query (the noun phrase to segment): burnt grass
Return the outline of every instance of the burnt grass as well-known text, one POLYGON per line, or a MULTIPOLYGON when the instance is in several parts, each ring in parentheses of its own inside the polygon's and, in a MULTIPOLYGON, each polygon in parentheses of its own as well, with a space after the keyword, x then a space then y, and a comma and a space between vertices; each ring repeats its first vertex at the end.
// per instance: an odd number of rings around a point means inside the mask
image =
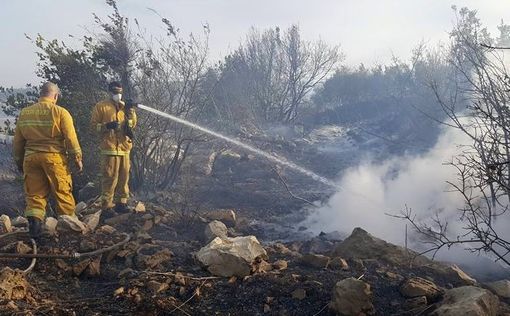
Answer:
MULTIPOLYGON (((399 294, 399 287, 404 277, 416 275, 421 276, 418 271, 390 265, 378 260, 348 261, 350 267, 347 271, 307 266, 301 262, 299 252, 306 251, 307 242, 294 242, 285 244, 291 252, 283 252, 274 244, 265 244, 270 263, 280 260, 287 260, 288 269, 256 273, 244 278, 214 278, 196 262, 192 254, 205 245, 203 229, 208 221, 198 214, 185 214, 147 205, 147 213, 133 214, 112 225, 117 230, 109 234, 99 229, 87 235, 63 234, 58 238, 46 237, 39 244, 39 253, 69 253, 83 249, 86 240, 89 248, 97 249, 111 245, 123 239, 122 233, 129 233, 134 237, 128 244, 121 248, 101 256, 99 274, 91 273, 89 267, 79 273, 73 270, 82 260, 71 259, 58 262, 50 259, 38 259, 35 269, 26 277, 33 287, 32 300, 16 301, 17 311, 1 310, 2 315, 195 315, 334 315, 327 306, 331 299, 332 291, 336 282, 348 277, 360 278, 371 285, 376 315, 400 314, 405 298, 399 294), (149 268, 140 257, 155 254, 166 249, 170 250, 172 256, 149 268), (165 289, 157 293, 148 285, 155 284, 166 284, 165 289), (306 294, 302 299, 294 298, 292 294, 295 290, 304 290, 306 294)), ((24 269, 31 262, 25 259, 1 260, 0 265, 24 269)), ((231 234, 245 235, 246 221, 241 218, 230 230, 231 234)), ((317 243, 323 243, 322 252, 327 255, 335 247, 335 242, 313 239, 317 243)), ((433 279, 439 285, 448 287, 448 280, 433 279)), ((14 241, 7 238, 0 240, 0 247, 14 241)))

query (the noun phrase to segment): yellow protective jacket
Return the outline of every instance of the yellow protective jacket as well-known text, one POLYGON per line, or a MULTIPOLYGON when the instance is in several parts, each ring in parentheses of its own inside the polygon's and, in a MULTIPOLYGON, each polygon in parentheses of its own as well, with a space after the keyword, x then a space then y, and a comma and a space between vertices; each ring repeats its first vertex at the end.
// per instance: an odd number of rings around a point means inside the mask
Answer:
POLYGON ((16 126, 13 142, 13 156, 18 166, 21 166, 25 157, 35 153, 56 153, 67 154, 71 156, 77 161, 81 161, 82 157, 82 152, 77 137, 72 118, 69 112, 63 107, 56 105, 55 100, 50 98, 40 97, 38 102, 21 110, 16 126))
POLYGON ((91 128, 98 133, 100 138, 100 151, 102 155, 108 155, 119 156, 128 155, 132 147, 132 141, 126 134, 125 125, 127 124, 131 128, 135 128, 137 121, 137 117, 135 112, 132 108, 128 114, 129 117, 126 121, 126 115, 123 102, 117 105, 110 99, 106 99, 96 104, 93 110, 91 118, 91 128), (107 130, 105 124, 114 121, 119 122, 119 128, 116 130, 107 130))

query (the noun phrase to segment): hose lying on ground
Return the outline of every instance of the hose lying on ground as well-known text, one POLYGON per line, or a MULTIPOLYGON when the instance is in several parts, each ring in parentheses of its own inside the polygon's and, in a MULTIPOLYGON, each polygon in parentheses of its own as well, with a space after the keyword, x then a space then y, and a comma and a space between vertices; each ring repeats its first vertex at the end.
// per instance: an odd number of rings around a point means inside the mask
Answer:
MULTIPOLYGON (((37 259, 33 257, 31 263, 28 268, 23 271, 24 274, 26 274, 30 273, 35 266, 37 259)), ((32 244, 33 254, 36 255, 37 253, 37 245, 35 240, 33 239, 30 240, 32 244)))
POLYGON ((30 254, 6 253, 0 253, 0 258, 34 258, 57 259, 71 259, 84 258, 96 256, 110 251, 115 249, 125 244, 130 240, 131 236, 128 234, 123 234, 126 236, 125 239, 111 246, 93 251, 84 253, 80 253, 76 252, 69 254, 39 254, 34 251, 34 253, 30 254))

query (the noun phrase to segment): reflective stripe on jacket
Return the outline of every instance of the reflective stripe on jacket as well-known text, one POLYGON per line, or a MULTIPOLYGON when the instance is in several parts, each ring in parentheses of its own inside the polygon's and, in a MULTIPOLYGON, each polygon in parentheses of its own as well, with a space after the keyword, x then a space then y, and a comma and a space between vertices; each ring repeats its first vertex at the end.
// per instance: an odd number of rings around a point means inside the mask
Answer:
POLYGON ((106 99, 96 104, 93 110, 91 118, 91 128, 100 135, 100 154, 117 156, 128 155, 132 147, 132 141, 126 134, 125 126, 127 123, 129 127, 134 128, 136 124, 137 120, 136 114, 134 110, 130 110, 129 114, 129 118, 126 122, 126 117, 124 109, 124 103, 116 104, 111 99, 106 99), (116 120, 119 124, 119 128, 115 130, 109 130, 105 128, 106 123, 112 122, 116 120))
POLYGON ((68 154, 72 156, 77 160, 82 160, 82 155, 81 150, 76 133, 71 115, 66 109, 55 104, 55 100, 50 98, 41 97, 38 102, 21 110, 16 126, 13 142, 13 155, 18 165, 23 161, 24 157, 34 153, 55 153, 68 154))

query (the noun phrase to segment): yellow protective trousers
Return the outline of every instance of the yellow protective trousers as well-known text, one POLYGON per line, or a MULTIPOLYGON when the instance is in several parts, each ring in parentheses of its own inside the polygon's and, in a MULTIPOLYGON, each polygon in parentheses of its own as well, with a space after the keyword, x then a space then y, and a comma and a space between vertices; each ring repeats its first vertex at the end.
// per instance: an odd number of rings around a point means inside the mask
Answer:
POLYGON ((114 207, 114 198, 116 203, 127 203, 129 196, 129 184, 130 160, 129 153, 125 155, 101 155, 101 162, 102 186, 102 205, 103 209, 114 207))
POLYGON ((26 205, 25 216, 32 216, 44 220, 46 207, 50 193, 54 196, 56 203, 56 210, 59 215, 74 215, 75 207, 75 201, 72 192, 72 183, 71 174, 67 162, 67 158, 64 154, 56 153, 40 153, 31 154, 25 157, 23 162, 24 178, 24 186, 26 201, 26 205))

